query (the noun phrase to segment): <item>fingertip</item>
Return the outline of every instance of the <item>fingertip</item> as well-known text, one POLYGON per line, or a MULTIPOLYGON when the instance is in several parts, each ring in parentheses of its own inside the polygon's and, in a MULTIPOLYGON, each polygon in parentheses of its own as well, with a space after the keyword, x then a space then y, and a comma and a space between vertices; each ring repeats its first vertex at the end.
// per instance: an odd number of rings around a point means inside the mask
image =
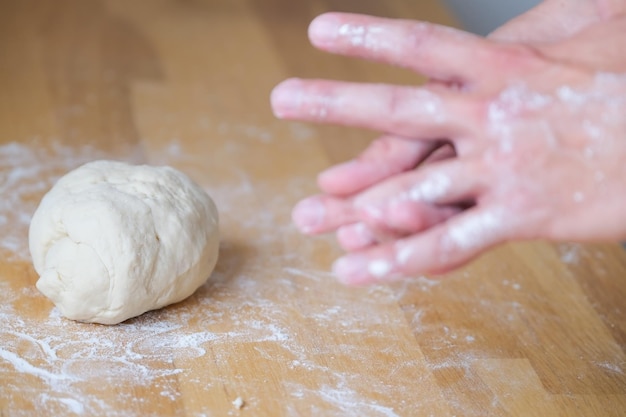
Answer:
POLYGON ((272 90, 270 94, 270 102, 274 115, 279 118, 283 118, 287 117, 291 110, 298 107, 299 103, 301 100, 300 86, 302 80, 298 78, 289 78, 276 85, 272 90))
POLYGON ((329 42, 335 39, 338 31, 339 25, 340 24, 336 14, 332 13, 326 13, 316 17, 310 24, 308 28, 308 36, 312 44, 317 47, 322 47, 329 42))
POLYGON ((305 234, 315 234, 323 223, 326 213, 325 205, 315 197, 310 197, 297 203, 292 212, 292 221, 301 232, 305 234))
POLYGON ((361 189, 356 182, 352 180, 351 174, 357 165, 356 161, 352 160, 331 167, 321 172, 317 177, 317 183, 319 188, 324 192, 333 195, 343 195, 350 194, 361 189))
POLYGON ((350 254, 337 259, 332 266, 332 272, 340 283, 347 286, 362 286, 371 283, 372 280, 367 271, 367 258, 361 254, 350 254))
POLYGON ((334 188, 334 179, 332 173, 329 176, 328 172, 335 168, 333 167, 320 172, 317 176, 316 181, 318 188, 324 192, 333 192, 334 188))

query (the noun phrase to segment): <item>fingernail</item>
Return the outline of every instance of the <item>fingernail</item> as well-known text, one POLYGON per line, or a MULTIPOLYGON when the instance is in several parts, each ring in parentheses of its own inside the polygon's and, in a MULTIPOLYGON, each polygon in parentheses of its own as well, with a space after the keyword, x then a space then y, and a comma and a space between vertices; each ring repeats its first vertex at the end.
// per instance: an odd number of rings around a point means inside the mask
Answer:
POLYGON ((338 281, 346 285, 361 285, 367 283, 371 280, 368 270, 368 260, 364 255, 356 254, 351 254, 340 258, 335 261, 332 267, 332 271, 337 276, 338 281))
POLYGON ((327 43, 331 42, 337 38, 340 26, 337 18, 329 15, 322 15, 312 21, 309 27, 309 37, 314 45, 318 46, 322 46, 327 43))
POLYGON ((275 116, 279 118, 285 118, 290 114, 292 110, 300 107, 302 100, 302 94, 299 87, 300 83, 298 79, 290 79, 285 81, 284 81, 272 90, 270 100, 275 116))
POLYGON ((321 226, 324 220, 326 212, 324 205, 315 197, 312 197, 301 201, 294 207, 292 215, 293 221, 300 230, 304 233, 313 233, 321 226))

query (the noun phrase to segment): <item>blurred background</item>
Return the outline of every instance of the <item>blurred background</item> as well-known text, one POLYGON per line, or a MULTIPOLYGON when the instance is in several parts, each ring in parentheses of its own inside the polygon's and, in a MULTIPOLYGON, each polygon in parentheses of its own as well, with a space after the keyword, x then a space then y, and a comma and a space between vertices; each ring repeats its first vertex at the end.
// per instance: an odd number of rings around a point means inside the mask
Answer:
POLYGON ((468 30, 481 35, 485 35, 508 20, 533 7, 541 2, 541 0, 445 0, 445 2, 455 15, 464 28, 468 30))

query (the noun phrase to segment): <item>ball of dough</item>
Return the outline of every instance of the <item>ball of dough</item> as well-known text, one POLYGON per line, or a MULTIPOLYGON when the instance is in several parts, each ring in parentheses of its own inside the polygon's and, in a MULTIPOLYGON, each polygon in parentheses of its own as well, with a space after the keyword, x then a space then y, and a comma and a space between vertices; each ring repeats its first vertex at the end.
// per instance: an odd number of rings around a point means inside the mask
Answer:
POLYGON ((64 316, 74 320, 107 324, 115 324, 148 311, 185 299, 207 280, 217 261, 219 245, 218 216, 217 209, 208 194, 181 172, 169 167, 136 166, 114 161, 95 161, 82 166, 62 177, 43 198, 32 219, 29 231, 29 244, 34 266, 40 277, 36 285, 40 291, 54 302, 64 316))

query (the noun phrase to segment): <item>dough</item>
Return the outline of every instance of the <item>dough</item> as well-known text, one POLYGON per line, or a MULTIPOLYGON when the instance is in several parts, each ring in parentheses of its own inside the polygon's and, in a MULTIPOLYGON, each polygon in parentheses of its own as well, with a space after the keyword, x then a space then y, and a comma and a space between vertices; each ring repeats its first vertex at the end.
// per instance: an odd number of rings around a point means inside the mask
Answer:
POLYGON ((54 302, 64 316, 74 320, 107 324, 115 324, 141 314, 185 299, 207 280, 217 261, 219 245, 218 216, 216 207, 210 197, 184 174, 169 167, 135 166, 115 161, 95 161, 82 166, 62 177, 43 198, 32 219, 29 231, 29 244, 34 266, 40 277, 36 285, 40 291, 54 302))

